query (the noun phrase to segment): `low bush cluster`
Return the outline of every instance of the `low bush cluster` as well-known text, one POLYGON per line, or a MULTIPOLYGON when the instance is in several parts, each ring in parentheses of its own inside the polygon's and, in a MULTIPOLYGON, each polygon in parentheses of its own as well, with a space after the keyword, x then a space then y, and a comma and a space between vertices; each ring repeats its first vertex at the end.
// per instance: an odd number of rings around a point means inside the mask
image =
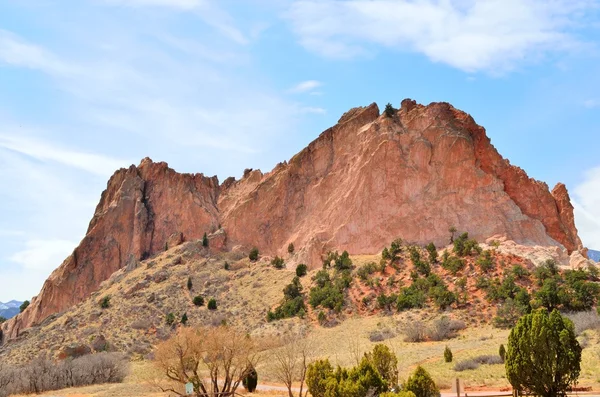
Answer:
POLYGON ((34 393, 38 394, 47 391, 97 384, 122 382, 128 371, 128 363, 122 354, 114 353, 107 353, 103 352, 74 359, 68 359, 57 362, 49 359, 42 355, 25 366, 10 368, 0 363, 0 396, 4 397, 13 394, 25 394, 34 393))
POLYGON ((442 316, 427 325, 420 321, 416 321, 410 322, 405 325, 403 330, 406 342, 422 342, 427 340, 434 341, 439 341, 453 338, 457 336, 458 331, 465 329, 466 325, 463 321, 450 319, 446 316, 442 316))
POLYGON ((458 237, 454 239, 453 244, 453 251, 458 255, 462 257, 466 256, 470 256, 474 254, 481 254, 482 250, 477 241, 473 239, 469 239, 469 235, 466 231, 458 237))
POLYGON ((337 271, 332 279, 327 270, 321 270, 312 278, 316 285, 310 290, 309 304, 314 308, 321 307, 331 309, 340 312, 344 303, 344 292, 349 287, 352 280, 351 274, 349 270, 337 271))
POLYGON ((267 320, 272 321, 297 316, 302 317, 306 314, 306 309, 302 292, 303 288, 301 284, 298 276, 296 276, 291 283, 286 286, 283 291, 284 297, 280 305, 273 311, 269 311, 267 314, 267 320))
POLYGON ((481 355, 471 359, 465 360, 457 363, 454 367, 454 371, 461 372, 467 370, 472 370, 476 369, 481 365, 497 365, 505 363, 503 359, 500 355, 481 355))
POLYGON ((349 397, 379 396, 392 397, 440 397, 439 390, 432 378, 420 365, 401 387, 401 392, 390 391, 399 389, 398 380, 397 358, 388 347, 382 344, 377 344, 372 352, 366 353, 358 365, 349 369, 338 367, 334 369, 328 359, 315 361, 308 366, 306 381, 310 394, 314 397, 340 396, 349 397))

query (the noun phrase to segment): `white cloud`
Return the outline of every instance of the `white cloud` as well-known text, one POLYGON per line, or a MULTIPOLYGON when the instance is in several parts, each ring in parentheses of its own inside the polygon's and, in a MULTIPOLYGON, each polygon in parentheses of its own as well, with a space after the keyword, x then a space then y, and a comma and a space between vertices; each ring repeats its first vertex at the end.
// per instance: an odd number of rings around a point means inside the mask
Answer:
POLYGON ((74 242, 65 240, 31 240, 26 242, 26 246, 24 250, 15 253, 9 257, 9 260, 21 265, 26 269, 39 271, 50 272, 58 266, 67 256, 71 254, 74 249, 78 244, 74 242))
POLYGON ((588 99, 583 102, 583 106, 588 109, 592 109, 595 108, 600 107, 600 101, 593 99, 588 99))
POLYGON ((592 249, 600 250, 600 166, 586 172, 584 180, 573 189, 573 197, 575 212, 576 224, 584 245, 592 249))
POLYGON ((108 5, 118 5, 137 8, 146 7, 156 7, 169 8, 184 11, 193 12, 205 22, 217 29, 220 33, 239 44, 247 44, 249 40, 235 25, 232 17, 224 10, 219 6, 219 2, 214 0, 103 0, 108 5))
POLYGON ((379 47, 384 47, 417 52, 425 55, 434 62, 440 62, 468 72, 485 71, 496 72, 510 70, 521 62, 533 60, 548 53, 573 49, 581 45, 570 32, 583 23, 585 9, 595 3, 588 0, 491 0, 482 1, 468 0, 424 0, 420 1, 398 0, 296 0, 285 16, 291 21, 293 29, 304 47, 325 57, 340 58, 351 58, 372 53, 379 47))
POLYGON ((163 7, 180 9, 185 10, 191 10, 203 4, 205 2, 202 0, 103 0, 108 4, 115 5, 119 5, 131 7, 163 7))
POLYGON ((303 113, 318 114, 326 114, 326 109, 318 107, 303 107, 299 110, 303 113))
POLYGON ((291 93, 305 93, 313 90, 323 85, 322 84, 321 82, 316 80, 308 80, 299 83, 289 89, 290 94, 291 93))
POLYGON ((0 60, 10 65, 20 67, 24 67, 32 69, 37 69, 54 74, 59 74, 72 73, 73 71, 71 67, 59 59, 50 52, 39 46, 29 43, 13 33, 0 29, 0 60))
POLYGON ((8 149, 34 158, 43 161, 52 161, 56 162, 102 176, 108 177, 118 169, 130 165, 133 161, 115 159, 110 157, 97 154, 65 149, 49 143, 33 138, 26 137, 22 135, 22 128, 13 127, 12 129, 0 127, 0 147, 8 149))

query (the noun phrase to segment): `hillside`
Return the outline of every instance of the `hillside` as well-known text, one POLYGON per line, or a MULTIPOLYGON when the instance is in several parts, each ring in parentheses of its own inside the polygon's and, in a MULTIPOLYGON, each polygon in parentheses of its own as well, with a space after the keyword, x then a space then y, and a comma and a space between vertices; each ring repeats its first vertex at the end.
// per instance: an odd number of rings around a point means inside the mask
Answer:
POLYGON ((12 301, 5 303, 0 302, 0 317, 2 317, 6 319, 9 319, 13 317, 19 313, 22 302, 14 300, 10 300, 12 301))
MULTIPOLYGON (((546 267, 552 251, 540 249, 515 254, 515 249, 525 249, 509 241, 492 240, 478 245, 457 235, 458 247, 467 246, 461 254, 455 253, 455 245, 438 247, 433 259, 432 250, 396 242, 385 248, 383 255, 350 256, 346 262, 334 254, 327 270, 312 270, 300 279, 304 313, 270 322, 267 315, 282 305, 296 274, 293 253, 285 255, 283 269, 274 268, 272 257, 260 255, 257 261, 249 261, 248 253, 237 249, 230 252, 213 252, 200 241, 186 242, 116 272, 89 297, 66 312, 51 316, 38 326, 34 326, 0 347, 0 360, 11 363, 25 363, 43 351, 54 357, 63 358, 87 352, 124 351, 134 362, 153 358, 154 344, 167 338, 182 326, 182 316, 187 316, 186 326, 205 326, 227 324, 244 330, 258 340, 271 341, 285 334, 309 334, 317 346, 313 357, 330 357, 342 365, 351 365, 354 360, 353 351, 368 351, 374 343, 383 341, 394 348, 402 358, 401 376, 405 377, 418 365, 425 365, 443 388, 450 388, 449 380, 459 376, 467 381, 470 387, 507 387, 500 365, 483 365, 475 370, 459 373, 441 359, 444 346, 451 346, 457 360, 467 360, 480 355, 496 354, 499 345, 506 342, 508 326, 525 310, 523 304, 539 305, 544 303, 539 281, 549 277, 559 280, 560 296, 571 294, 568 279, 584 280, 591 285, 598 285, 598 273, 593 270, 576 272, 546 267), (341 306, 330 308, 323 301, 316 305, 314 299, 324 272, 328 274, 336 288, 341 288, 341 306), (415 301, 402 298, 416 296, 419 290, 423 300, 415 301), (207 306, 212 297, 216 302, 216 310, 210 310, 207 306), (203 296, 204 304, 196 306, 193 298, 203 296), (348 285, 337 282, 348 276, 348 285)), ((580 385, 597 384, 599 334, 600 319, 593 313, 583 312, 576 324, 584 348, 584 364, 580 385)), ((264 360, 259 369, 263 380, 270 381, 268 360, 264 360)), ((131 388, 143 390, 139 395, 150 392, 139 377, 131 388)), ((578 304, 576 299, 560 302, 561 309, 578 304)), ((597 305, 598 293, 592 299, 592 305, 597 305)))
POLYGON ((600 251, 592 250, 588 250, 588 258, 596 262, 600 262, 600 251))
POLYGON ((266 175, 257 170, 247 170, 240 181, 230 178, 220 184, 216 177, 208 178, 201 174, 179 174, 164 164, 144 159, 139 166, 118 170, 108 182, 83 240, 73 253, 51 275, 25 312, 2 325, 4 339, 16 338, 26 329, 83 301, 115 272, 156 254, 183 241, 195 241, 208 234, 213 252, 227 252, 236 247, 247 250, 255 246, 268 255, 284 255, 290 242, 297 246, 294 263, 304 262, 312 269, 319 268, 323 254, 331 250, 346 250, 353 255, 371 255, 380 253, 383 247, 398 236, 413 244, 447 244, 449 227, 467 231, 480 242, 492 237, 530 247, 552 247, 555 257, 566 266, 573 256, 579 265, 585 262, 585 253, 574 224, 573 210, 565 185, 559 184, 551 192, 546 184, 529 178, 523 170, 513 166, 498 153, 481 127, 467 114, 446 103, 433 103, 425 107, 406 99, 393 115, 380 115, 377 105, 351 109, 339 121, 288 162, 281 163, 266 175))

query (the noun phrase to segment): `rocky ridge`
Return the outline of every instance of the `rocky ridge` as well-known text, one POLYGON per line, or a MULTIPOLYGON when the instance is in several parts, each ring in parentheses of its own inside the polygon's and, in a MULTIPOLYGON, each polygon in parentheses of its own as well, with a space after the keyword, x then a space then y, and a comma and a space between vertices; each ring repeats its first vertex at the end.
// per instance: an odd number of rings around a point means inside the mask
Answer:
POLYGON ((281 163, 266 175, 258 170, 247 170, 241 180, 230 178, 220 184, 216 177, 209 178, 201 174, 179 174, 164 164, 145 158, 140 165, 119 170, 111 177, 97 207, 85 237, 73 253, 52 274, 25 312, 1 326, 5 338, 15 338, 23 330, 84 300, 118 269, 136 267, 138 261, 154 255, 179 242, 200 239, 205 232, 209 235, 211 251, 226 251, 236 246, 247 249, 254 246, 271 255, 284 253, 290 242, 298 248, 293 261, 319 266, 321 254, 330 249, 348 250, 352 254, 375 254, 398 235, 408 242, 423 244, 432 241, 439 246, 447 244, 449 226, 467 231, 478 240, 499 236, 525 246, 555 247, 565 256, 574 253, 585 259, 586 253, 575 228, 572 206, 565 185, 559 184, 551 192, 546 184, 529 178, 523 170, 510 164, 492 146, 484 128, 476 124, 472 117, 446 103, 434 103, 424 106, 407 99, 393 117, 381 116, 376 104, 353 109, 288 162, 281 163))

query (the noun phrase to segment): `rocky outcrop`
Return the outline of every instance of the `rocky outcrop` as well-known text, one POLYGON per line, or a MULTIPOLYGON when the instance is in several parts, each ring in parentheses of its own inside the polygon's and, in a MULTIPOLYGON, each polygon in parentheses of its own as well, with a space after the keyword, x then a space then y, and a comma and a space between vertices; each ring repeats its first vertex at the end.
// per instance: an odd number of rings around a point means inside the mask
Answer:
POLYGON ((451 225, 482 241, 491 236, 500 236, 521 245, 555 247, 585 253, 574 224, 573 211, 566 188, 560 183, 551 193, 546 184, 529 178, 522 169, 513 166, 495 150, 485 132, 470 116, 446 103, 435 103, 425 106, 406 99, 394 116, 380 115, 376 104, 349 110, 335 126, 327 130, 288 162, 280 163, 269 173, 248 169, 241 180, 229 178, 220 186, 216 177, 177 173, 164 164, 145 159, 139 165, 117 171, 108 183, 84 239, 74 252, 48 279, 39 295, 25 312, 2 326, 6 337, 13 338, 22 330, 84 299, 116 270, 186 240, 200 239, 207 232, 211 249, 229 249, 235 246, 257 247, 264 253, 285 255, 289 242, 296 246, 295 259, 317 267, 323 252, 330 249, 347 250, 353 254, 376 254, 396 236, 413 243, 447 245, 451 225))
POLYGON ((218 221, 217 203, 219 187, 217 178, 206 178, 201 174, 180 174, 169 168, 166 163, 155 163, 145 158, 139 166, 119 170, 111 177, 92 218, 85 237, 71 255, 46 280, 39 295, 32 300, 27 310, 12 321, 2 325, 6 337, 16 337, 21 330, 39 322, 51 314, 63 311, 74 304, 83 300, 114 272, 131 263, 163 250, 168 243, 173 244, 179 233, 187 240, 200 239, 204 233, 217 229, 218 221))

